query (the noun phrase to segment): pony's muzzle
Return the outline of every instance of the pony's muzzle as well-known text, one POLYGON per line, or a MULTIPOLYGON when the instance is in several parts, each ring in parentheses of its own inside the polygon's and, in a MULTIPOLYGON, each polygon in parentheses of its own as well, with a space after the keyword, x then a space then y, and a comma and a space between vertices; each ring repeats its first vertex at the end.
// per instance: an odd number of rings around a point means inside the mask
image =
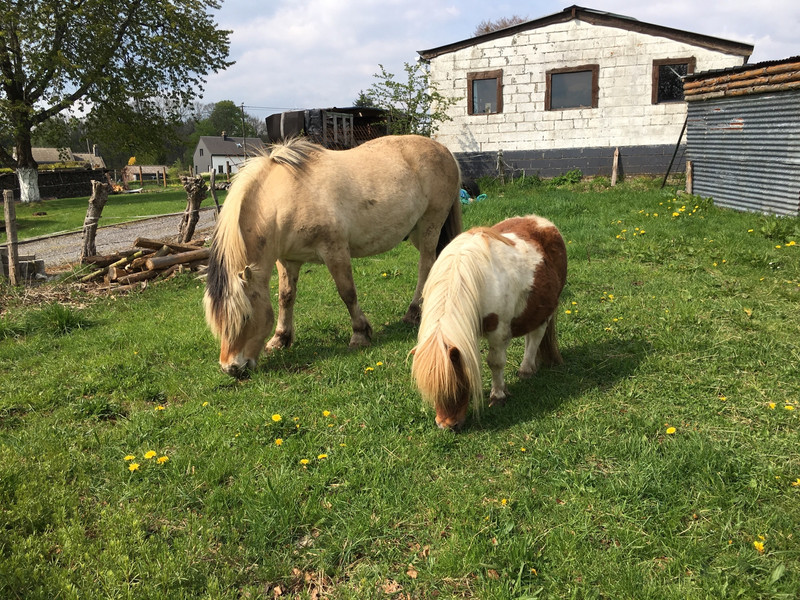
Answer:
POLYGON ((241 379, 248 377, 251 370, 255 368, 256 364, 256 361, 252 359, 246 359, 242 362, 236 361, 225 364, 220 363, 220 368, 222 372, 234 378, 241 379))

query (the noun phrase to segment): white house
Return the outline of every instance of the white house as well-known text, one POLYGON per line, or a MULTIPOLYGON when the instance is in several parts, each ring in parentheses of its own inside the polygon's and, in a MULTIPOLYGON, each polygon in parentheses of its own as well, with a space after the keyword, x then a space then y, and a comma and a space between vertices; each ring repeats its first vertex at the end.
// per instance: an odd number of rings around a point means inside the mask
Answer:
POLYGON ((696 72, 744 65, 754 49, 751 45, 647 23, 631 18, 572 5, 558 13, 418 53, 429 65, 431 81, 441 94, 460 100, 447 111, 452 120, 442 124, 434 137, 457 155, 467 176, 490 174, 496 171, 498 152, 502 152, 502 160, 514 170, 551 177, 579 167, 585 174, 609 174, 615 148, 619 148, 625 174, 663 173, 680 139, 687 114, 681 77, 696 72))
POLYGON ((223 136, 201 136, 193 155, 194 172, 198 174, 214 171, 218 174, 233 174, 238 171, 238 167, 248 158, 265 152, 266 148, 261 139, 256 137, 251 138, 233 137, 228 136, 223 132, 223 136))

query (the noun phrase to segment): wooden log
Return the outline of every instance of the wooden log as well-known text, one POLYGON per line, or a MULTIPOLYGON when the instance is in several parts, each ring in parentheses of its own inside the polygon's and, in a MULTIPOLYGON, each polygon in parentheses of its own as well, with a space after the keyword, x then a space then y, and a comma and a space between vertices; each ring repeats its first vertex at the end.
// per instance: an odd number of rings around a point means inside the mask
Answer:
POLYGON ((99 220, 103 209, 107 201, 112 188, 108 183, 92 180, 91 183, 92 189, 92 193, 89 199, 87 211, 83 226, 83 244, 80 256, 81 262, 84 257, 96 255, 96 251, 95 238, 99 220))
POLYGON ((614 152, 613 158, 611 179, 610 184, 612 188, 616 185, 618 176, 619 156, 619 148, 617 147, 614 152))
POLYGON ((196 250, 197 246, 193 242, 183 243, 168 242, 139 237, 134 242, 134 246, 141 248, 148 248, 154 250, 160 250, 164 245, 174 252, 178 253, 183 252, 196 250))
POLYGON ((146 256, 138 258, 131 262, 130 266, 131 270, 139 270, 146 266, 146 262, 149 258, 153 258, 165 256, 171 253, 171 249, 166 245, 164 245, 156 251, 146 256))
POLYGON ((693 164, 691 160, 686 160, 686 194, 692 194, 693 186, 693 164))
POLYGON ((4 202, 4 214, 7 237, 7 242, 6 246, 8 253, 8 275, 11 285, 16 286, 20 284, 20 270, 18 256, 18 246, 14 195, 12 190, 4 190, 3 194, 4 202))
POLYGON ((155 258, 148 258, 146 264, 148 269, 162 269, 176 264, 192 262, 198 260, 206 259, 210 257, 210 248, 203 248, 188 252, 155 258))
MULTIPOLYGON (((137 252, 134 248, 130 250, 120 251, 106 255, 87 256, 81 262, 84 264, 89 264, 101 267, 109 266, 110 265, 137 252)), ((149 249, 144 251, 146 254, 150 254, 154 251, 149 249)))
POLYGON ((163 272, 155 270, 149 270, 147 271, 141 271, 137 273, 131 273, 117 279, 117 282, 123 285, 127 285, 156 278, 163 272))
POLYGON ((88 282, 107 273, 111 267, 118 267, 128 263, 144 255, 144 251, 139 251, 118 261, 107 267, 102 268, 83 277, 79 280, 82 284, 88 282))

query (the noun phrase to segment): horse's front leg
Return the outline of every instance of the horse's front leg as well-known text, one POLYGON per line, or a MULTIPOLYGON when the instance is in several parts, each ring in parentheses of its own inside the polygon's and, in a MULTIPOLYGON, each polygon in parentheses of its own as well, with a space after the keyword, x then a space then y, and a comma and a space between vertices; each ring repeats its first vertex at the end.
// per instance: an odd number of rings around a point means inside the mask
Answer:
POLYGON ((302 262, 290 261, 281 259, 277 261, 279 284, 278 318, 275 333, 266 346, 267 351, 271 351, 290 347, 294 340, 294 321, 293 314, 297 291, 297 282, 302 262))
POLYGON ((504 369, 507 358, 507 349, 511 339, 510 334, 502 336, 489 336, 489 349, 487 357, 487 363, 490 368, 492 376, 492 383, 489 401, 489 406, 504 406, 510 395, 504 380, 504 369))
POLYGON ((322 256, 325 263, 334 280, 340 297, 347 307, 350 315, 353 332, 349 345, 351 349, 370 345, 372 334, 371 326, 358 303, 356 290, 353 277, 349 249, 331 251, 322 256))

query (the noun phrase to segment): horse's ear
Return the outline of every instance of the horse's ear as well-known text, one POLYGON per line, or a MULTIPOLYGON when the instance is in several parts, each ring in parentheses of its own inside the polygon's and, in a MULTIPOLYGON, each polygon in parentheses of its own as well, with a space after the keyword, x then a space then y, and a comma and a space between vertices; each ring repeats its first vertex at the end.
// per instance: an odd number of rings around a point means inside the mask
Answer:
POLYGON ((241 281, 246 284, 250 282, 252 278, 252 270, 249 265, 244 267, 244 268, 238 275, 241 281))

